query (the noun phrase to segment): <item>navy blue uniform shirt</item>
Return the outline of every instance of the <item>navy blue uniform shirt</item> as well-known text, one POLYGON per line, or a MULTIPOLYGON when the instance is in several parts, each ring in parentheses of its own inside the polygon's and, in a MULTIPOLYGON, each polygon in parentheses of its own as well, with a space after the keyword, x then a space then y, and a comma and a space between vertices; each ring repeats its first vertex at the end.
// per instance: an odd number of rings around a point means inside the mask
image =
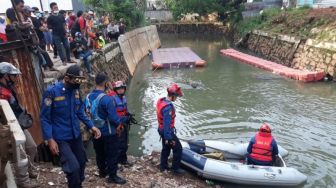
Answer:
POLYGON ((52 138, 57 141, 62 141, 75 139, 80 136, 80 120, 85 124, 88 129, 90 129, 93 127, 93 123, 91 121, 86 115, 84 111, 84 104, 80 97, 79 90, 75 89, 75 90, 66 89, 63 82, 59 82, 52 86, 47 89, 43 95, 41 111, 40 117, 42 130, 44 139, 48 140, 52 138))

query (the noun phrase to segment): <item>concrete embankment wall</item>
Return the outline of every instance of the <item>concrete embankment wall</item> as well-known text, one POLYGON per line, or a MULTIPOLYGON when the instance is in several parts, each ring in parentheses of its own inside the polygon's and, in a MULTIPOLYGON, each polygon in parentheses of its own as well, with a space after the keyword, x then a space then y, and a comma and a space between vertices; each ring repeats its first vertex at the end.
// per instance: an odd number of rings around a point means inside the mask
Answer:
POLYGON ((303 70, 310 70, 323 71, 328 74, 334 77, 336 76, 336 44, 332 43, 322 42, 310 39, 300 39, 300 38, 283 35, 269 33, 261 31, 254 31, 243 41, 243 46, 251 51, 260 55, 270 60, 290 67, 297 68, 303 70))
POLYGON ((157 30, 162 33, 190 33, 209 34, 218 34, 222 35, 230 33, 227 27, 219 24, 213 23, 159 23, 155 26, 157 26, 157 30))
POLYGON ((156 27, 157 26, 151 25, 153 26, 149 26, 133 30, 133 31, 129 32, 122 36, 120 36, 118 41, 120 46, 121 52, 122 52, 126 62, 131 75, 133 75, 136 67, 139 62, 147 55, 148 55, 149 50, 153 51, 161 46, 161 44, 156 27))

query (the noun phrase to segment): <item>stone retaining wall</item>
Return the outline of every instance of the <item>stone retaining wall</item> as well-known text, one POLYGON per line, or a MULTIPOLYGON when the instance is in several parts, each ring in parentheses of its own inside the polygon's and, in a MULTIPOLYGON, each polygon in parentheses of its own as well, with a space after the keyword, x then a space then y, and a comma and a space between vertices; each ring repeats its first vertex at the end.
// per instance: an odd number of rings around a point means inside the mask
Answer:
POLYGON ((159 32, 164 33, 191 33, 210 34, 228 34, 228 30, 229 31, 227 27, 219 24, 211 23, 158 23, 157 26, 159 32))
POLYGON ((317 47, 314 45, 310 45, 308 39, 308 41, 300 45, 295 54, 294 57, 292 64, 293 68, 304 69, 322 71, 323 71, 334 77, 336 77, 336 50, 335 50, 328 48, 321 47, 317 47))
POLYGON ((318 42, 310 39, 307 40, 289 36, 276 34, 268 33, 261 31, 253 31, 244 42, 243 46, 251 51, 260 55, 267 59, 287 66, 304 70, 304 69, 309 70, 323 71, 328 74, 335 77, 336 75, 336 49, 335 44, 323 43, 318 42))
MULTIPOLYGON (((115 48, 111 49, 105 49, 107 50, 105 54, 100 54, 96 56, 95 55, 93 69, 95 73, 95 74, 99 72, 103 71, 107 73, 111 81, 116 81, 121 80, 127 83, 131 77, 131 75, 123 55, 119 47, 117 45, 115 48)), ((85 94, 92 90, 95 86, 95 82, 94 79, 89 79, 89 83, 83 84, 82 90, 81 90, 83 94, 85 94)), ((83 69, 85 69, 84 66, 83 69)))

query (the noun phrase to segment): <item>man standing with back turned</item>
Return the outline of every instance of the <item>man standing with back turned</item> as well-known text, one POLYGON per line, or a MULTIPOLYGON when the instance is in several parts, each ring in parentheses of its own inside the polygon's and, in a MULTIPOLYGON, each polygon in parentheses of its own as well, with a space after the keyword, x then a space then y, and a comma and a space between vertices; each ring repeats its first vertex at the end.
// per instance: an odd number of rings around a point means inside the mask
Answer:
POLYGON ((95 79, 96 83, 96 88, 92 92, 87 95, 85 103, 87 111, 90 115, 92 120, 94 121, 95 127, 98 127, 102 133, 102 137, 93 141, 94 148, 96 153, 96 160, 99 171, 99 177, 104 178, 109 175, 107 182, 110 183, 121 184, 125 184, 126 180, 122 178, 117 175, 118 165, 119 150, 120 138, 119 138, 122 132, 124 119, 118 116, 113 99, 105 93, 108 87, 109 82, 108 77, 105 73, 98 73, 95 79))

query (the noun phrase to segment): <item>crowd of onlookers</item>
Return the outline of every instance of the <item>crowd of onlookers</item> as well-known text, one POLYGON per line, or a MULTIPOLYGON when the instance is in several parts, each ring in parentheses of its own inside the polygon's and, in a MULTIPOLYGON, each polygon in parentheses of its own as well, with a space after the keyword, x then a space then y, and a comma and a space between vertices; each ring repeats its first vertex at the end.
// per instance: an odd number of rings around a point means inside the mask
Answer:
POLYGON ((118 40, 119 36, 125 33, 126 27, 124 20, 122 18, 118 21, 114 21, 108 14, 98 17, 92 10, 86 11, 78 11, 78 12, 59 10, 57 3, 50 3, 50 12, 46 11, 41 11, 36 7, 30 7, 25 5, 23 0, 15 0, 15 8, 9 8, 6 12, 6 18, 0 17, 0 43, 15 40, 21 40, 32 34, 38 37, 38 46, 32 50, 38 58, 41 66, 46 70, 57 71, 54 67, 53 63, 48 53, 53 53, 53 59, 59 57, 63 65, 76 62, 71 58, 82 59, 90 76, 94 77, 91 66, 90 60, 95 50, 104 47, 107 41, 118 40), (21 32, 19 37, 17 33, 18 29, 21 32))

